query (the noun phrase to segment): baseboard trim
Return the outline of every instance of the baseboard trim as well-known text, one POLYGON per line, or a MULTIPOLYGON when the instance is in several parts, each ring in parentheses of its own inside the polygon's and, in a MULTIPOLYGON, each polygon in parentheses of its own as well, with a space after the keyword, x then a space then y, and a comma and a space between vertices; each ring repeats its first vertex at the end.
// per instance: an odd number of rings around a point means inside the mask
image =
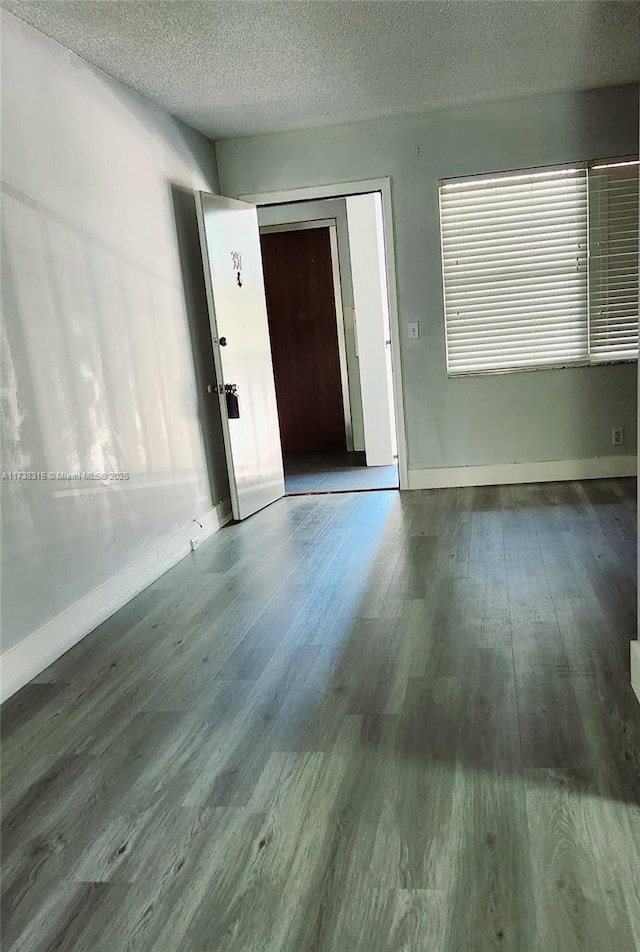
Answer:
POLYGON ((607 478, 635 476, 637 472, 637 457, 633 454, 582 459, 440 468, 416 470, 409 470, 409 489, 426 489, 500 485, 536 482, 547 482, 599 478, 607 478))
POLYGON ((640 641, 637 640, 630 643, 631 667, 631 685, 640 703, 640 641))
POLYGON ((184 557, 191 551, 191 540, 197 536, 198 545, 217 531, 231 519, 230 500, 225 500, 198 517, 197 525, 192 521, 55 617, 1 656, 0 700, 4 701, 37 675, 100 624, 184 557))

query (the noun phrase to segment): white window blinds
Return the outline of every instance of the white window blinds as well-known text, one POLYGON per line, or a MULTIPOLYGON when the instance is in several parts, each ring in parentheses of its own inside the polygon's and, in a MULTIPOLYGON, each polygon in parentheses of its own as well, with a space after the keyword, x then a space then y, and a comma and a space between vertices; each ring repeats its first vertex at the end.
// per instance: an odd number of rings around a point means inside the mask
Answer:
POLYGON ((590 246, 589 269, 589 299, 591 354, 592 359, 607 360, 635 357, 638 352, 638 164, 634 162, 595 166, 589 170, 589 228, 590 246))
POLYGON ((635 168, 637 189, 637 164, 589 170, 582 168, 540 170, 442 183, 440 190, 441 228, 448 372, 455 374, 557 366, 634 356, 637 350, 637 190, 634 231, 629 168, 635 168), (600 256, 598 270, 591 271, 588 252, 592 227, 590 217, 597 221, 600 256), (590 199, 590 176, 600 174, 597 198, 590 199), (635 265, 631 243, 635 234, 635 265))

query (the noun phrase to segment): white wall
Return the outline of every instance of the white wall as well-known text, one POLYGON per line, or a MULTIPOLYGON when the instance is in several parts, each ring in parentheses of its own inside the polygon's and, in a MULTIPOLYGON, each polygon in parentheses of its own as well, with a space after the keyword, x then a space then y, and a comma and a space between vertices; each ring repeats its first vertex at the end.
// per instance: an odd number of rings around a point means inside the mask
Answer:
MULTIPOLYGON (((638 145, 638 89, 631 86, 486 104, 469 108, 305 131, 223 141, 216 144, 222 192, 231 196, 392 176, 403 377, 409 464, 415 486, 435 471, 459 467, 585 459, 590 463, 566 469, 579 476, 584 469, 617 472, 632 465, 636 449, 636 368, 633 364, 448 379, 445 368, 442 290, 438 218, 438 178, 636 153, 638 145), (625 425, 627 442, 623 448, 611 447, 611 427, 625 425), (422 337, 409 341, 407 324, 418 319, 422 337)), ((557 471, 547 467, 538 473, 557 471)))
POLYGON ((341 291, 345 330, 345 351, 349 384, 349 395, 352 425, 353 447, 356 451, 364 451, 364 435, 358 359, 354 325, 350 317, 354 303, 346 203, 344 199, 331 199, 324 201, 313 201, 267 206, 261 206, 258 210, 259 225, 264 226, 335 218, 336 224, 341 291))
POLYGON ((212 507, 228 495, 216 398, 206 401, 205 386, 214 376, 192 190, 218 188, 212 144, 6 13, 2 14, 3 333, 2 471, 127 471, 128 482, 109 484, 2 480, 2 647, 11 678, 24 681, 23 661, 35 668, 66 644, 186 551, 196 516, 210 529, 216 522, 212 507))
POLYGON ((360 373, 366 460, 368 466, 391 465, 396 451, 394 435, 395 430, 390 371, 389 348, 386 343, 390 336, 381 198, 378 193, 352 196, 346 198, 355 310, 355 323, 360 373))

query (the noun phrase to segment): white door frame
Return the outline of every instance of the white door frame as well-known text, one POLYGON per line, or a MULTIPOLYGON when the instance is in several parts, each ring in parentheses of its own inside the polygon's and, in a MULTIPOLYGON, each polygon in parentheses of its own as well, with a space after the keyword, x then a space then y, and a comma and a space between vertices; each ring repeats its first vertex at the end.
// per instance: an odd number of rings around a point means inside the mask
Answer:
POLYGON ((353 451, 353 435, 349 388, 348 369, 346 355, 346 347, 338 250, 336 219, 319 219, 300 222, 282 223, 259 227, 260 235, 286 232, 308 230, 319 228, 327 228, 329 232, 334 297, 341 382, 346 444, 348 453, 353 451))
POLYGON ((408 467, 400 340, 399 315, 395 259, 395 246, 393 220, 391 177, 361 181, 304 187, 284 190, 246 194, 239 196, 243 200, 261 206, 341 197, 380 191, 382 199, 383 223, 391 335, 391 350, 397 436, 400 489, 408 489, 408 467))

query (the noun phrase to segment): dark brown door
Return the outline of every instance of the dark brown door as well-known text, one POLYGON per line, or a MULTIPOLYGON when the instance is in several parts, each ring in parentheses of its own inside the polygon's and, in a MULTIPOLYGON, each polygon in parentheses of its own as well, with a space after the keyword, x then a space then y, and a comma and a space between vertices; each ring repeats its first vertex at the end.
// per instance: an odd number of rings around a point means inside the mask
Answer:
POLYGON ((329 229, 325 227, 262 235, 261 240, 268 315, 282 445, 285 454, 346 449, 345 426, 333 283, 329 229))

